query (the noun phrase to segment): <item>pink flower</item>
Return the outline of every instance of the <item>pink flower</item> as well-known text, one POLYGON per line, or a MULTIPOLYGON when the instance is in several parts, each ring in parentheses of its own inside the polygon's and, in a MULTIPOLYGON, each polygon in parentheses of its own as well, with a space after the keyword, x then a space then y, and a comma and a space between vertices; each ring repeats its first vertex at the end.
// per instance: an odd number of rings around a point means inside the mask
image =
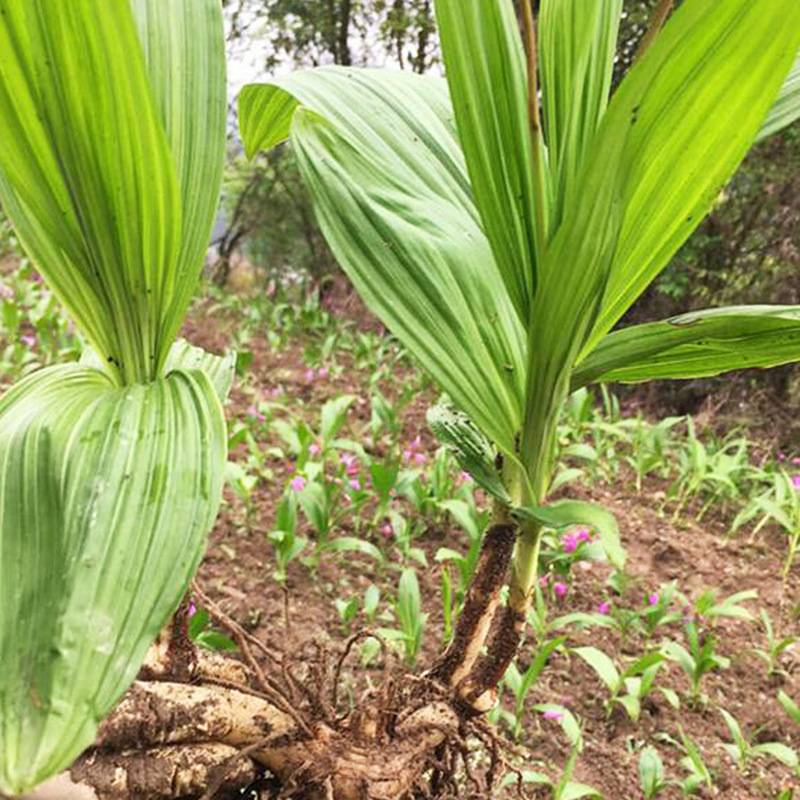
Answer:
POLYGON ((554 709, 552 710, 543 710, 542 715, 544 719, 558 721, 563 718, 563 712, 554 709))
POLYGON ((26 345, 32 347, 36 345, 36 337, 29 335, 23 335, 19 338, 21 342, 26 345))
POLYGON ((321 451, 321 447, 316 443, 309 444, 309 451, 310 455, 315 456, 319 455, 321 451))
POLYGON ((393 528, 391 524, 387 523, 382 526, 381 531, 382 535, 387 538, 391 538, 393 535, 393 528))
POLYGON ((472 476, 466 471, 462 470, 457 477, 456 481, 457 485, 461 485, 466 482, 472 479, 472 476))
POLYGON ((320 379, 327 379, 329 376, 329 369, 326 367, 320 367, 317 371, 317 377, 320 379))
POLYGON ((780 452, 779 451, 777 455, 777 459, 780 463, 781 462, 785 460, 785 456, 784 453, 780 452))
POLYGON ((800 489, 800 474, 797 474, 792 477, 792 484, 795 489, 800 489))
POLYGON ((611 609, 611 605, 610 601, 600 601, 598 608, 598 613, 604 615, 609 613, 611 609))
POLYGON ((566 583, 560 582, 556 582, 553 586, 554 593, 558 597, 564 597, 568 591, 568 587, 566 583))
POLYGON ((800 465, 800 457, 793 457, 792 460, 792 464, 796 466, 799 465, 800 465))
POLYGON ((575 536, 578 542, 591 542, 591 536, 589 532, 586 528, 579 528, 576 532, 575 536))
POLYGON ((190 618, 196 614, 197 610, 197 608, 194 602, 190 601, 188 609, 188 617, 191 617, 190 618))
POLYGON ((424 454, 420 453, 414 453, 414 461, 419 467, 423 466, 427 462, 427 458, 424 454))
POLYGON ((355 491, 359 491, 361 489, 361 485, 359 480, 356 478, 352 478, 349 482, 350 487, 355 491))
POLYGON ((542 589, 546 589, 548 585, 549 581, 549 574, 544 574, 539 580, 539 584, 542 589))
POLYGON ((306 483, 305 478, 299 475, 298 475, 291 479, 290 484, 291 488, 296 492, 302 491, 305 487, 306 483))
POLYGON ((304 377, 306 382, 311 383, 315 380, 315 371, 309 368, 305 372, 304 377))
POLYGON ((659 594, 654 592, 648 596, 648 602, 650 606, 656 606, 659 602, 659 594))
POLYGON ((262 423, 266 423, 266 416, 258 411, 255 405, 250 405, 247 410, 247 413, 258 421, 262 423))
POLYGON ((575 536, 567 534, 563 538, 563 548, 566 553, 571 553, 576 551, 578 546, 578 540, 575 536))

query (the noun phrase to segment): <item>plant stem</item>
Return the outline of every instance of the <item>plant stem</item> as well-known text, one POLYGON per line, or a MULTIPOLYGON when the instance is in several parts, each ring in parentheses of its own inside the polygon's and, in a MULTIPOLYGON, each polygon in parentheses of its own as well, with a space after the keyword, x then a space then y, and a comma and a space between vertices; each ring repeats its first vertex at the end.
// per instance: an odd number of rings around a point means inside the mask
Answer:
POLYGON ((530 0, 522 0, 521 4, 523 28, 523 38, 527 60, 528 86, 528 108, 531 136, 534 190, 534 211, 536 231, 536 260, 537 268, 542 262, 542 257, 547 240, 546 177, 542 158, 541 131, 538 96, 537 47, 536 25, 530 0))
POLYGON ((634 57, 633 64, 637 63, 651 45, 653 41, 663 26, 672 8, 673 0, 660 0, 659 4, 654 10, 649 20, 647 30, 640 44, 634 57))

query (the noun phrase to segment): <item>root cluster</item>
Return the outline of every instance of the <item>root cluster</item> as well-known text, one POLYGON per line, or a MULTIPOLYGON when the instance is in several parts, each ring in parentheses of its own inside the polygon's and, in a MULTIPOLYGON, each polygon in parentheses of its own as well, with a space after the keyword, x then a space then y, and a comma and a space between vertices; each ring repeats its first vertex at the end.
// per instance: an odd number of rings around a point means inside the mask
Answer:
POLYGON ((91 785, 100 800, 208 800, 233 797, 266 769, 271 776, 269 797, 302 800, 400 800, 404 798, 490 797, 494 784, 509 767, 505 746, 479 716, 495 701, 497 681, 516 652, 520 629, 512 613, 500 607, 500 590, 504 582, 515 534, 513 527, 496 525, 487 532, 473 582, 451 644, 435 665, 421 676, 407 675, 383 683, 343 710, 339 688, 344 663, 359 638, 373 635, 366 630, 351 638, 337 657, 320 642, 309 643, 310 657, 305 661, 274 652, 232 620, 195 584, 192 592, 235 639, 244 660, 194 650, 186 632, 186 611, 182 608, 154 647, 137 680, 100 729, 97 743, 71 768, 72 779, 91 785), (306 663, 304 674, 298 673, 297 663, 306 663), (485 762, 476 770, 476 753, 485 762))

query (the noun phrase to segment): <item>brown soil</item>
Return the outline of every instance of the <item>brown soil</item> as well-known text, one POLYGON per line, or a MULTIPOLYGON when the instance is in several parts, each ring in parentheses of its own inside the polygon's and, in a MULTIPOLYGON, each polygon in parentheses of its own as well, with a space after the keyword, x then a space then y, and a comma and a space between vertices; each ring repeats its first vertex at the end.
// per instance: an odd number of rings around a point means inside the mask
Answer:
MULTIPOLYGON (((714 624, 720 654, 731 658, 731 667, 703 679, 707 703, 692 708, 684 698, 689 683, 676 664, 663 669, 657 682, 681 692, 681 709, 675 712, 658 693, 645 701, 639 723, 632 723, 619 709, 608 720, 603 702, 607 693, 593 672, 577 657, 557 651, 528 697, 527 704, 560 702, 582 720, 584 745, 573 778, 595 787, 608 800, 634 800, 642 797, 636 767, 641 746, 655 744, 664 761, 667 778, 683 778, 686 772, 677 764, 683 753, 662 735, 679 739, 679 725, 699 747, 715 779, 715 792, 702 789, 695 796, 739 800, 776 799, 783 789, 800 789, 800 778, 773 760, 753 760, 741 771, 719 745, 731 739, 717 708, 726 708, 755 741, 780 741, 800 750, 800 728, 786 716, 776 699, 780 688, 800 702, 800 643, 789 648, 780 661, 781 673, 770 678, 752 648, 767 646, 759 623, 724 618, 714 624)), ((760 598, 750 610, 767 609, 778 635, 800 634, 798 567, 783 584, 779 576, 786 540, 767 530, 751 543, 745 531, 729 541, 726 520, 709 515, 700 527, 688 520, 676 526, 658 514, 666 484, 648 480, 640 495, 624 473, 615 485, 570 489, 570 495, 602 503, 616 514, 628 555, 631 580, 620 596, 604 585, 612 570, 606 565, 584 562, 572 571, 568 596, 552 601, 551 616, 577 611, 595 612, 599 601, 609 596, 617 608, 642 608, 647 594, 667 581, 676 581, 679 590, 694 598, 703 588, 718 587, 721 596, 746 589, 757 589, 760 598)), ((322 640, 335 649, 346 639, 333 600, 362 594, 371 582, 381 587, 383 609, 396 591, 398 571, 355 554, 326 554, 313 574, 297 560, 290 565, 285 588, 272 578, 273 550, 266 537, 273 525, 274 509, 291 473, 286 460, 270 456, 266 449, 281 442, 265 428, 257 432, 264 451, 264 473, 248 509, 228 488, 198 581, 228 614, 274 649, 289 653, 301 664, 310 652, 309 642, 322 640)), ((247 420, 254 393, 282 387, 290 413, 317 423, 321 403, 344 392, 356 395, 345 435, 357 440, 365 434, 370 421, 370 373, 356 367, 351 353, 334 353, 335 367, 328 378, 311 382, 306 379, 305 349, 320 341, 307 333, 274 352, 262 334, 251 339, 252 362, 233 390, 226 412, 230 421, 247 420)), ((419 664, 430 665, 441 652, 443 623, 440 570, 433 557, 440 546, 466 551, 466 535, 454 525, 438 520, 414 543, 425 551, 430 568, 417 570, 425 611, 428 616, 419 664)), ((520 767, 558 776, 571 750, 558 724, 530 711, 522 730, 520 767)), ((681 625, 677 623, 647 642, 638 634, 622 643, 618 634, 606 628, 568 629, 567 646, 598 646, 619 664, 667 636, 684 643, 681 625)), ((399 657, 380 656, 366 668, 354 656, 349 660, 340 697, 352 703, 390 676, 406 669, 399 657)), ((220 353, 230 343, 239 323, 229 316, 206 316, 210 304, 200 303, 184 330, 191 342, 220 353)), ((403 442, 422 436, 422 451, 432 454, 437 446, 425 424, 425 412, 437 393, 427 387, 402 412, 403 442)), ((378 385, 389 399, 396 397, 405 382, 420 381, 413 368, 399 365, 378 385)), ((519 666, 525 668, 538 643, 530 629, 520 651, 519 666)), ((364 526, 357 533, 388 551, 379 532, 364 526)), ((669 786, 658 797, 680 798, 681 790, 669 786)), ((377 324, 359 312, 359 326, 367 330, 377 324)), ((544 797, 549 795, 526 787, 526 796, 544 797)), ((356 533, 347 521, 337 535, 356 533)), ((366 624, 360 615, 352 629, 366 624)), ((511 708, 507 691, 502 702, 511 708)))
MULTIPOLYGON (((681 709, 675 712, 659 695, 645 701, 639 723, 632 723, 620 711, 607 720, 603 701, 607 693, 595 675, 578 657, 555 654, 526 704, 557 702, 571 709, 583 723, 585 747, 578 760, 574 778, 597 788, 609 800, 643 797, 637 774, 638 753, 643 744, 655 744, 664 760, 667 778, 683 778, 686 772, 677 764, 683 753, 659 736, 665 733, 679 740, 678 725, 698 744, 715 780, 715 793, 702 789, 695 796, 744 800, 776 797, 781 790, 800 787, 800 779, 773 760, 754 760, 740 771, 719 745, 731 740, 717 707, 726 708, 756 741, 781 741, 800 748, 800 728, 787 718, 776 699, 779 688, 800 700, 800 645, 788 649, 780 663, 784 673, 767 679, 763 662, 751 652, 755 646, 766 647, 763 629, 755 622, 722 619, 714 625, 719 653, 731 658, 731 669, 706 676, 703 687, 709 702, 690 708, 683 696, 689 684, 676 664, 663 669, 658 682, 682 693, 681 709)), ((751 587, 759 592, 759 602, 750 609, 766 608, 779 635, 800 634, 795 611, 800 599, 795 569, 784 586, 778 577, 785 543, 779 536, 764 535, 750 544, 745 533, 732 540, 725 539, 726 521, 707 517, 702 527, 688 521, 675 527, 657 513, 666 484, 649 480, 638 496, 626 476, 615 485, 571 490, 572 495, 602 503, 616 514, 629 556, 630 583, 621 597, 603 587, 611 568, 595 563, 573 571, 568 595, 553 606, 552 615, 576 611, 595 612, 601 598, 611 595, 617 607, 642 608, 647 594, 673 579, 684 594, 694 597, 704 588, 719 587, 721 597, 751 587)), ((397 583, 395 570, 379 571, 371 560, 326 554, 315 575, 295 561, 285 590, 271 578, 271 548, 265 537, 273 522, 273 510, 289 474, 284 463, 267 460, 275 477, 258 485, 254 506, 246 517, 240 502, 228 493, 198 578, 228 613, 274 647, 303 657, 304 645, 317 636, 339 644, 344 639, 334 599, 362 593, 371 582, 377 583, 385 596, 391 596, 397 583)), ((305 381, 304 341, 295 341, 276 353, 260 338, 252 340, 251 382, 260 390, 283 386, 292 413, 316 421, 320 404, 344 391, 357 395, 348 435, 358 439, 369 423, 369 373, 355 369, 349 355, 335 355, 340 369, 325 381, 305 381)), ((421 664, 430 663, 441 650, 442 613, 440 572, 432 557, 440 545, 465 550, 467 538, 458 528, 439 525, 415 543, 426 551, 430 569, 418 570, 424 609, 428 614, 421 664)), ((519 765, 558 776, 571 749, 556 723, 529 712, 521 743, 528 756, 519 765)), ((643 653, 647 643, 638 635, 621 644, 619 635, 603 627, 581 630, 569 629, 568 646, 598 646, 617 662, 643 653)), ((430 391, 418 397, 402 414, 406 441, 421 433, 430 454, 436 446, 424 423, 424 412, 436 394, 430 391)), ((227 341, 226 325, 194 319, 185 332, 196 343, 219 351, 227 341)), ((402 664, 380 660, 365 669, 355 665, 348 678, 351 697, 364 685, 375 685, 402 664)), ((237 387, 228 406, 229 418, 244 417, 249 396, 237 387)), ((520 652, 520 666, 525 666, 536 642, 531 632, 520 652)), ((684 643, 680 624, 654 636, 655 643, 666 635, 684 643)), ((389 397, 404 379, 402 373, 381 390, 389 397)), ((680 789, 668 787, 658 797, 681 798, 680 789)), ((360 535, 379 543, 378 532, 361 529, 360 535)))

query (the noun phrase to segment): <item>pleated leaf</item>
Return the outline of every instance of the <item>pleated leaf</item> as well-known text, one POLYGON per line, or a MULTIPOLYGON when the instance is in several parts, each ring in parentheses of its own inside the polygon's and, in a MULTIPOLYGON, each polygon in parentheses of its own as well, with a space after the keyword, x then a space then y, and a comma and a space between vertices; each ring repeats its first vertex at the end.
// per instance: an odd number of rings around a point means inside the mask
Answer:
POLYGON ((674 379, 712 376, 735 369, 758 367, 769 367, 800 360, 800 306, 742 306, 713 309, 688 313, 662 321, 632 326, 609 334, 574 372, 572 389, 598 381, 636 382, 654 379, 674 379))
MULTIPOLYGON (((792 0, 689 0, 677 9, 647 52, 628 73, 610 103, 578 179, 567 196, 563 223, 549 248, 533 311, 530 332, 530 362, 523 446, 525 457, 550 459, 555 418, 554 405, 568 393, 572 366, 588 353, 658 273, 707 212, 719 192, 746 153, 778 91, 800 44, 800 6, 792 0)), ((535 471, 548 471, 531 462, 535 471)))
POLYGON ((163 276, 174 285, 165 314, 164 338, 168 344, 173 341, 183 320, 200 276, 200 267, 208 247, 219 198, 219 193, 225 161, 227 102, 225 45, 220 0, 129 0, 143 47, 147 72, 155 103, 175 163, 181 207, 179 248, 174 277, 163 276))
POLYGON ((224 141, 224 65, 219 4, 214 0, 160 3, 135 0, 136 20, 128 0, 52 2, 45 0, 0 0, 0 200, 41 273, 94 347, 124 383, 158 375, 186 308, 207 242, 217 198, 224 141))
POLYGON ((220 500, 225 459, 225 426, 219 399, 210 380, 203 371, 177 371, 150 384, 116 389, 105 374, 77 364, 44 369, 12 388, 0 402, 0 664, 0 790, 16 795, 68 766, 95 737, 97 725, 129 686, 151 642, 179 601, 199 561, 220 500))
POLYGON ((524 360, 524 332, 481 227, 454 125, 445 82, 441 79, 384 71, 326 68, 279 78, 271 85, 246 87, 240 99, 240 117, 246 149, 251 153, 276 141, 287 129, 288 94, 297 100, 290 130, 305 181, 312 192, 317 216, 333 252, 369 306, 428 370, 453 400, 501 449, 511 453, 520 421, 524 360))
POLYGON ((474 198, 504 283, 521 318, 527 320, 536 281, 535 249, 536 234, 531 127, 528 111, 528 80, 525 54, 519 31, 517 16, 512 0, 437 0, 435 7, 447 77, 474 198))
POLYGON ((780 89, 779 94, 757 136, 757 141, 762 140, 784 128, 800 118, 800 52, 797 57, 788 76, 780 89))
POLYGON ((622 0, 600 0, 588 4, 583 0, 544 0, 538 21, 541 72, 542 107, 553 186, 551 198, 552 224, 559 224, 568 187, 572 186, 607 108, 612 78, 617 38, 622 8, 622 0))
MULTIPOLYGON (((800 48, 800 4, 790 0, 693 0, 679 6, 644 56, 627 75, 610 104, 600 139, 590 158, 593 170, 605 173, 605 180, 617 184, 623 219, 601 312, 583 355, 596 345, 666 264, 701 221, 754 140, 800 48)), ((575 202, 593 202, 579 187, 575 202)))

